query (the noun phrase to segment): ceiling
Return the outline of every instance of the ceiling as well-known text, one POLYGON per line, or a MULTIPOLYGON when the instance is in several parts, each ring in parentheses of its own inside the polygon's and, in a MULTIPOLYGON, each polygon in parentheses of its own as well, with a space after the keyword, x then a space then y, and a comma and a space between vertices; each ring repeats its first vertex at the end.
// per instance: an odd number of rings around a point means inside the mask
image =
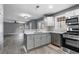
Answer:
POLYGON ((6 20, 18 20, 18 21, 26 21, 31 19, 36 19, 36 18, 42 17, 44 14, 52 13, 52 14, 68 8, 74 6, 74 4, 51 4, 51 6, 50 6, 50 4, 6 4, 4 5, 4 21, 6 21, 6 20), (26 18, 23 17, 22 16, 20 16, 21 14, 30 14, 32 16, 26 19, 26 18), (36 6, 38 7, 36 8, 36 6), (49 8, 49 6, 51 7, 49 8), (52 5, 52 8, 51 8, 52 5), (37 5, 38 5, 38 6, 37 5))

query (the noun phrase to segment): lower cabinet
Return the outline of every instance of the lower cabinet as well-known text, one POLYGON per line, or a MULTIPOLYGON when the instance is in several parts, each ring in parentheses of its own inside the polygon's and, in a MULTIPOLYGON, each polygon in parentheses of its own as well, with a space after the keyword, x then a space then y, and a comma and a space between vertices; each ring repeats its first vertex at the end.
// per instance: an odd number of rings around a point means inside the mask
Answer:
POLYGON ((46 34, 41 34, 41 40, 40 38, 41 43, 40 41, 41 44, 39 45, 45 45, 46 43, 46 34))
POLYGON ((51 34, 46 34, 46 43, 51 43, 51 34))
POLYGON ((33 48, 34 48, 34 42, 33 35, 27 35, 27 43, 26 41, 27 45, 26 46, 27 50, 29 50, 33 48))
POLYGON ((30 34, 28 35, 26 34, 25 36, 27 36, 25 37, 25 41, 24 41, 25 42, 24 44, 25 44, 26 47, 27 49, 28 50, 51 43, 51 35, 50 34, 41 33, 41 34, 30 34), (27 43, 27 44, 26 44, 27 43))
POLYGON ((51 43, 58 46, 61 46, 61 41, 62 37, 61 39, 61 34, 56 33, 52 33, 52 38, 51 43))
POLYGON ((40 34, 38 35, 34 35, 34 44, 35 46, 33 47, 37 47, 40 46, 41 42, 41 35, 40 34))

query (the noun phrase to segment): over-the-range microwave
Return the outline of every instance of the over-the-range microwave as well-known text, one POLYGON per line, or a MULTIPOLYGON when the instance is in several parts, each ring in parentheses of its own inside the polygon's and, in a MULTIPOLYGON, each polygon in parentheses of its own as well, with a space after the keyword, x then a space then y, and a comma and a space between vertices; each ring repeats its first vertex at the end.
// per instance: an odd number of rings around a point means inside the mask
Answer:
POLYGON ((72 17, 74 18, 66 19, 66 23, 68 24, 79 23, 79 17, 72 17))

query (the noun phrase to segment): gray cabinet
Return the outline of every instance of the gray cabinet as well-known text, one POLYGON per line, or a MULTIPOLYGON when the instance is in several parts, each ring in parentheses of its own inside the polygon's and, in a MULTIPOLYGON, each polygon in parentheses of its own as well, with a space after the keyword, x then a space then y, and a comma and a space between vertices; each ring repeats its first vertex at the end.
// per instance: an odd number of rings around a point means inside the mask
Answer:
POLYGON ((45 45, 46 43, 46 34, 41 34, 41 40, 40 38, 41 42, 41 45, 45 45))
POLYGON ((41 46, 48 44, 51 42, 51 37, 49 33, 48 34, 44 33, 39 33, 35 34, 25 35, 26 37, 25 36, 25 41, 24 42, 26 43, 24 43, 27 49, 28 50, 41 46))
POLYGON ((41 35, 40 34, 36 34, 35 36, 34 34, 34 39, 35 43, 34 41, 35 47, 39 47, 41 43, 41 35))
POLYGON ((46 34, 46 43, 51 43, 51 34, 46 34))
POLYGON ((52 36, 52 44, 59 46, 61 46, 61 34, 53 33, 52 36))
POLYGON ((33 20, 34 21, 31 21, 27 23, 28 27, 28 29, 37 29, 37 21, 33 20))
POLYGON ((41 45, 43 45, 51 43, 51 35, 48 33, 44 33, 42 34, 41 35, 41 45))
POLYGON ((27 45, 27 50, 29 50, 33 48, 34 48, 34 44, 33 35, 27 35, 27 43, 26 47, 27 45))

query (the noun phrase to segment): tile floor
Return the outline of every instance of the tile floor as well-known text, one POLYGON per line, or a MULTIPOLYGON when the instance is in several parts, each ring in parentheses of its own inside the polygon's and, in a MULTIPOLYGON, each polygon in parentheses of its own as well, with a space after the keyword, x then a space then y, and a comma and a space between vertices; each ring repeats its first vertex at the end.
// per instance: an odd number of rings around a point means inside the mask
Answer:
POLYGON ((62 50, 62 49, 51 44, 50 44, 39 48, 37 48, 28 52, 28 54, 68 54, 62 50))

